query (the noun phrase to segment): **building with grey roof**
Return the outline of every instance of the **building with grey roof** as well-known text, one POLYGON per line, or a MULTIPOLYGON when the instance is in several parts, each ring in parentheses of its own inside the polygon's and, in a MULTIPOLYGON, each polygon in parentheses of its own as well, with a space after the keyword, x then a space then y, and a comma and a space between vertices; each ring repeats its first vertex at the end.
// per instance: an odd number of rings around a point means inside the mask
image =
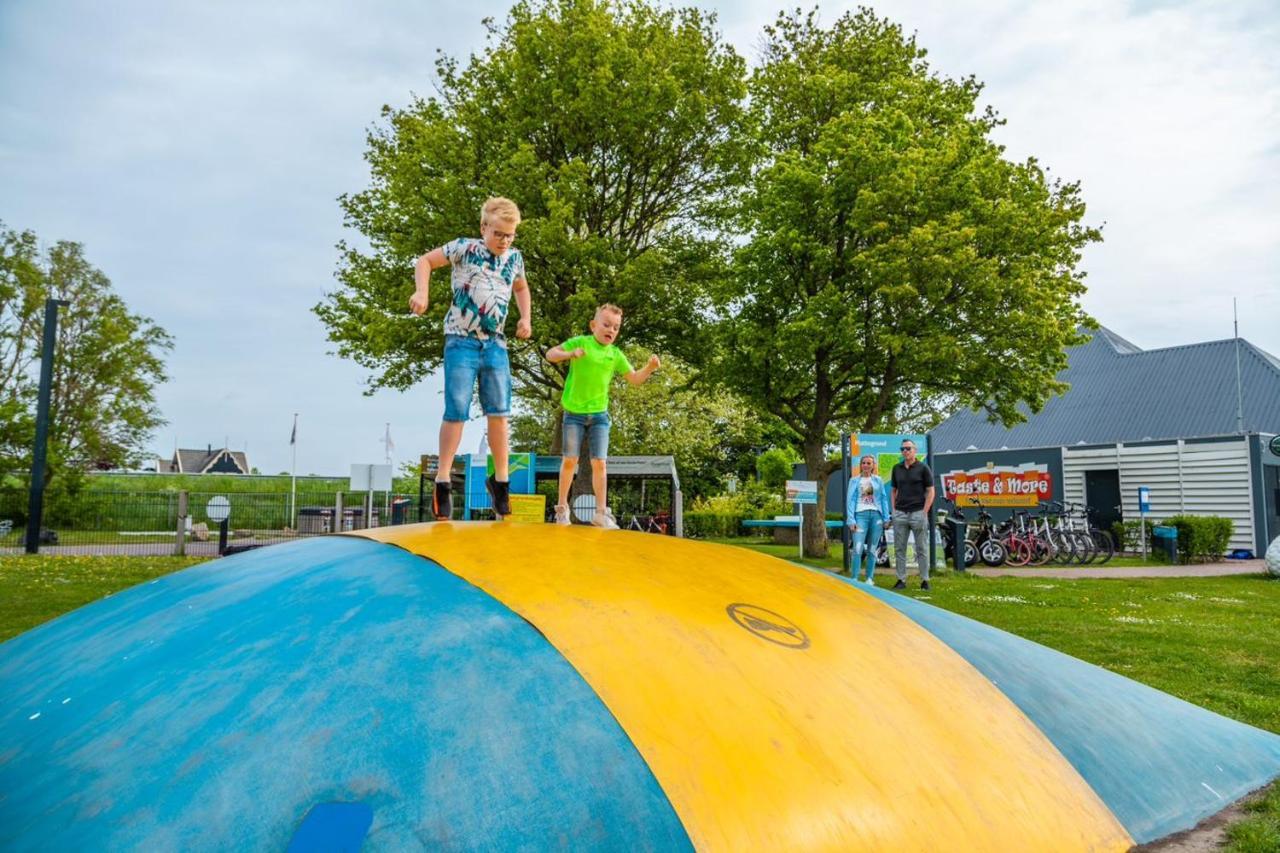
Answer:
POLYGON ((224 447, 215 450, 210 444, 206 450, 192 449, 176 449, 171 459, 157 459, 157 471, 161 473, 176 473, 195 474, 212 473, 249 474, 251 470, 245 452, 230 450, 224 447))
POLYGON ((1149 516, 1157 519, 1180 514, 1230 517, 1235 528, 1230 547, 1260 553, 1280 532, 1280 386, 1280 359, 1240 338, 1144 350, 1103 327, 1085 344, 1068 350, 1068 367, 1058 377, 1071 388, 1011 429, 989 421, 983 412, 965 411, 952 415, 929 434, 935 475, 952 467, 1022 461, 1021 457, 1060 464, 1061 482, 1054 487, 1055 497, 1092 506, 1103 523, 1139 517, 1138 489, 1145 486, 1151 496, 1149 516))

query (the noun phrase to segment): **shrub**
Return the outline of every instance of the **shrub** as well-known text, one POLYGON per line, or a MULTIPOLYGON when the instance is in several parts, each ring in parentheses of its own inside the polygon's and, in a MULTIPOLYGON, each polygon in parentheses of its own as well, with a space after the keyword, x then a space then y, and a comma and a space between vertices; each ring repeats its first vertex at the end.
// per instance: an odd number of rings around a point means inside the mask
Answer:
MULTIPOLYGON (((1127 520, 1120 522, 1114 522, 1111 527, 1111 532, 1119 550, 1135 552, 1142 550, 1142 520, 1127 520)), ((1163 524, 1160 521, 1148 518, 1146 522, 1147 549, 1148 553, 1154 552, 1154 545, 1152 531, 1154 527, 1163 524)))
POLYGON ((699 537, 726 537, 740 535, 742 519, 768 519, 778 515, 787 515, 793 512, 792 506, 784 502, 781 497, 757 481, 748 481, 738 492, 722 494, 696 500, 684 514, 684 528, 686 536, 699 537))
POLYGON ((1185 563, 1195 560, 1217 560, 1225 553, 1233 531, 1233 524, 1230 519, 1216 516, 1198 516, 1180 515, 1166 519, 1163 525, 1176 527, 1178 534, 1178 551, 1180 560, 1185 563))
POLYGON ((725 538, 739 535, 743 518, 741 514, 699 510, 692 510, 684 513, 683 518, 684 536, 692 538, 725 538))

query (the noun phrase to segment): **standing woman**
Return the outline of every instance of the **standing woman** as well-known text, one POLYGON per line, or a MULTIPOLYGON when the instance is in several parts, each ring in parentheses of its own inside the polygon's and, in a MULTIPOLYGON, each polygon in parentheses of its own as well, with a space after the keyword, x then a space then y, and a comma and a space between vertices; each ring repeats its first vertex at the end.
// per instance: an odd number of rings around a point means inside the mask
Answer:
POLYGON ((877 550, 886 522, 890 517, 888 490, 875 471, 875 458, 869 454, 860 458, 859 472, 850 485, 846 515, 852 522, 851 546, 853 550, 851 566, 853 580, 857 580, 862 562, 865 557, 865 583, 873 583, 877 550))

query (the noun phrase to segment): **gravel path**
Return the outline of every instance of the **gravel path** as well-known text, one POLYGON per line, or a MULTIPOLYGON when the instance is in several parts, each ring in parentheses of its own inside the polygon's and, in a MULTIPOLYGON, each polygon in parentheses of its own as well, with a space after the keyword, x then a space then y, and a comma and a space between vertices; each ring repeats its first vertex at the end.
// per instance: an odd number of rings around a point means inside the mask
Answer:
POLYGON ((1106 566, 1086 567, 1049 566, 1038 568, 1015 568, 1011 567, 983 568, 970 568, 968 573, 985 577, 1032 577, 1069 579, 1076 578, 1141 578, 1202 577, 1245 574, 1258 574, 1265 571, 1262 559, 1235 560, 1206 564, 1135 567, 1112 567, 1106 566))

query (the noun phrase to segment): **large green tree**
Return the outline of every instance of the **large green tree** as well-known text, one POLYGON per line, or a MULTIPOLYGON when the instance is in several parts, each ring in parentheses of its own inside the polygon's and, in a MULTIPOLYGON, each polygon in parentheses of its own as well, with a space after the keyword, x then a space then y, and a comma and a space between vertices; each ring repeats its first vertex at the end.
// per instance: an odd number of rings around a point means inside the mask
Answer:
POLYGON ((348 225, 366 237, 367 249, 340 245, 339 288, 315 308, 340 354, 370 369, 369 387, 408 388, 441 365, 441 319, 450 299, 437 279, 426 317, 408 315, 414 258, 457 236, 477 233, 480 204, 489 195, 507 195, 519 204, 525 217, 517 238, 532 287, 534 336, 528 343, 510 339, 516 393, 525 401, 554 401, 562 384, 563 368, 541 358, 547 348, 585 330, 597 304, 608 300, 627 310, 627 339, 666 353, 691 353, 699 344, 689 328, 707 311, 709 282, 725 270, 717 249, 696 226, 700 207, 740 180, 745 158, 736 133, 745 91, 744 63, 713 29, 714 19, 694 9, 662 10, 643 1, 546 0, 517 3, 502 27, 490 21, 488 45, 464 64, 444 55, 437 61, 438 96, 418 99, 405 109, 383 108, 384 124, 370 132, 366 156, 373 177, 369 188, 341 199, 348 225))
MULTIPOLYGON (((1051 180, 1036 161, 1011 162, 991 136, 1001 119, 978 105, 981 86, 974 78, 951 80, 930 71, 921 48, 897 26, 863 8, 821 28, 812 14, 786 13, 764 32, 761 63, 750 79, 750 133, 761 158, 736 206, 733 226, 747 239, 736 255, 732 284, 720 294, 722 356, 716 371, 720 381, 792 429, 824 505, 828 475, 839 467, 828 455, 840 429, 891 431, 907 417, 943 405, 983 408, 1005 424, 1019 421, 1064 387, 1054 377, 1066 364, 1063 348, 1081 341, 1083 276, 1077 267, 1083 246, 1101 236, 1082 222, 1085 209, 1076 184, 1051 180)), ((808 518, 804 540, 813 556, 827 553, 827 536, 819 514, 808 518)))
POLYGON ((5 229, 0 223, 0 414, 0 470, 26 469, 30 463, 45 300, 51 297, 69 301, 59 314, 50 414, 48 477, 61 470, 127 466, 141 461, 150 433, 163 422, 155 402, 154 387, 165 379, 163 355, 173 346, 170 336, 150 319, 130 312, 105 275, 88 262, 79 243, 60 241, 41 254, 35 234, 5 229))

